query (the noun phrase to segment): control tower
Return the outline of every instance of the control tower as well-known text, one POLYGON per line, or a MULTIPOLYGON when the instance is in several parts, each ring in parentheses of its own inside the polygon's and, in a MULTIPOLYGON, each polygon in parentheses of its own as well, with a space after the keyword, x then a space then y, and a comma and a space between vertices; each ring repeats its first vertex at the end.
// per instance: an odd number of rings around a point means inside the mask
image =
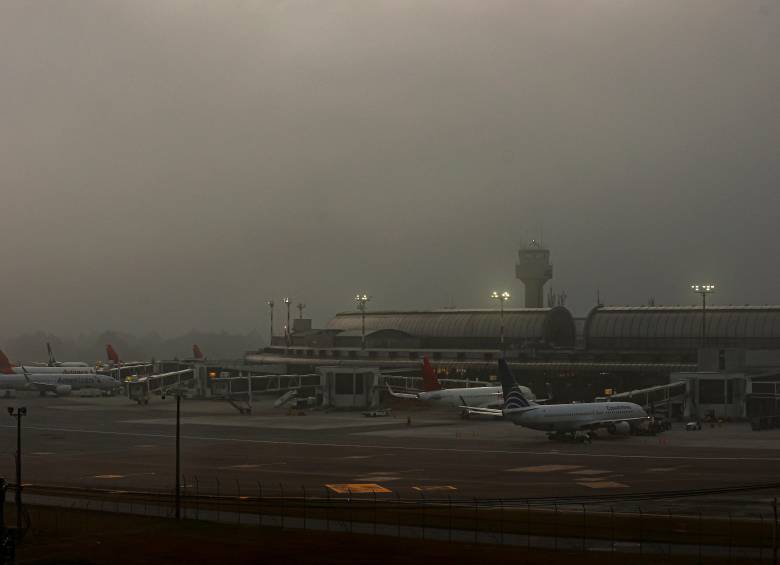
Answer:
POLYGON ((542 247, 536 240, 532 240, 528 246, 518 251, 518 261, 516 265, 516 277, 525 284, 525 308, 543 308, 543 290, 545 283, 553 277, 553 268, 550 262, 550 251, 542 247))

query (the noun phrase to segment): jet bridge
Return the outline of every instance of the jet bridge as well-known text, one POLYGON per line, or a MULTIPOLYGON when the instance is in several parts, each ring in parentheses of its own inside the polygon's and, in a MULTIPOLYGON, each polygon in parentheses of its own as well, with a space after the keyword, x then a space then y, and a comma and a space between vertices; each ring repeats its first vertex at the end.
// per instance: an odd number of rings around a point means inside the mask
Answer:
POLYGON ((142 404, 147 404, 152 393, 159 394, 162 390, 174 387, 181 387, 183 383, 192 384, 194 377, 192 369, 181 370, 143 377, 127 383, 127 390, 128 398, 142 404))
POLYGON ((683 407, 685 400, 689 398, 689 381, 678 381, 672 383, 661 385, 614 394, 599 400, 612 401, 624 401, 633 402, 641 405, 651 414, 664 414, 670 418, 683 416, 683 407))
POLYGON ((321 377, 319 373, 310 374, 275 374, 211 379, 210 383, 212 396, 224 398, 242 414, 251 414, 253 397, 257 394, 270 393, 288 393, 292 391, 298 391, 302 388, 318 389, 321 385, 321 377))

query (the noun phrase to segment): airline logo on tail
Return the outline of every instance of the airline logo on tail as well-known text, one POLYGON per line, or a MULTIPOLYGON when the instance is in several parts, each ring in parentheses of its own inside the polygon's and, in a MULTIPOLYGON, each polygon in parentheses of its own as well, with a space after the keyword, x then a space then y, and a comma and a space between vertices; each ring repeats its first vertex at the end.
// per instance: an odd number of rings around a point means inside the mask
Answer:
POLYGON ((499 376, 501 381, 504 400, 504 410, 529 407, 530 403, 517 388, 515 379, 505 359, 499 359, 499 376))
POLYGON ((201 350, 197 344, 193 344, 193 355, 194 359, 196 359, 200 360, 204 359, 204 355, 201 350))
POLYGON ((107 344, 106 346, 106 350, 107 356, 109 360, 116 364, 119 364, 120 362, 119 356, 111 344, 107 344))
POLYGON ((423 362, 423 389, 427 392, 437 391, 443 389, 427 357, 424 357, 423 362))
POLYGON ((14 374, 13 367, 10 361, 7 357, 4 352, 0 351, 0 374, 14 374))

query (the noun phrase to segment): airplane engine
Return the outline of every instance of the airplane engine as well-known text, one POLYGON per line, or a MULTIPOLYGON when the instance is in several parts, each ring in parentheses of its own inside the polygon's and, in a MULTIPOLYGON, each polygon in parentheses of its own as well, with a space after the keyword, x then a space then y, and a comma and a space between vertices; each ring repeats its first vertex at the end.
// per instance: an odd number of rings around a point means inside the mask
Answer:
POLYGON ((626 435, 630 434, 631 428, 630 423, 623 421, 625 422, 619 422, 608 427, 609 434, 622 435, 626 435))
POLYGON ((56 387, 55 392, 57 396, 65 396, 70 394, 73 388, 69 385, 63 384, 61 384, 56 387))

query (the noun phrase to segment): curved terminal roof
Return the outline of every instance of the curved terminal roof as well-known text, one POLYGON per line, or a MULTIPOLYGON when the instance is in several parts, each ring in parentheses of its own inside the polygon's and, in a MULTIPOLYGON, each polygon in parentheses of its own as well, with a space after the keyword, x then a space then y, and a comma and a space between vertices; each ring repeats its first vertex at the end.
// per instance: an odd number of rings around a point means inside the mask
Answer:
MULTIPOLYGON (((584 336, 587 349, 599 350, 694 350, 700 346, 702 333, 702 308, 693 306, 657 307, 600 307, 593 308, 585 323, 584 336)), ((705 315, 707 346, 725 348, 733 347, 754 349, 780 348, 780 306, 708 306, 705 315)))
MULTIPOLYGON (((367 311, 365 317, 366 334, 382 330, 395 330, 431 342, 447 340, 452 342, 449 346, 464 346, 484 341, 494 346, 500 335, 501 316, 499 310, 481 309, 443 309, 419 311, 367 311)), ((526 341, 544 341, 554 345, 565 346, 573 345, 575 340, 575 329, 573 317, 565 307, 533 309, 504 309, 505 339, 515 343, 526 341)), ((361 312, 341 312, 327 324, 327 329, 348 332, 361 331, 361 312)))

